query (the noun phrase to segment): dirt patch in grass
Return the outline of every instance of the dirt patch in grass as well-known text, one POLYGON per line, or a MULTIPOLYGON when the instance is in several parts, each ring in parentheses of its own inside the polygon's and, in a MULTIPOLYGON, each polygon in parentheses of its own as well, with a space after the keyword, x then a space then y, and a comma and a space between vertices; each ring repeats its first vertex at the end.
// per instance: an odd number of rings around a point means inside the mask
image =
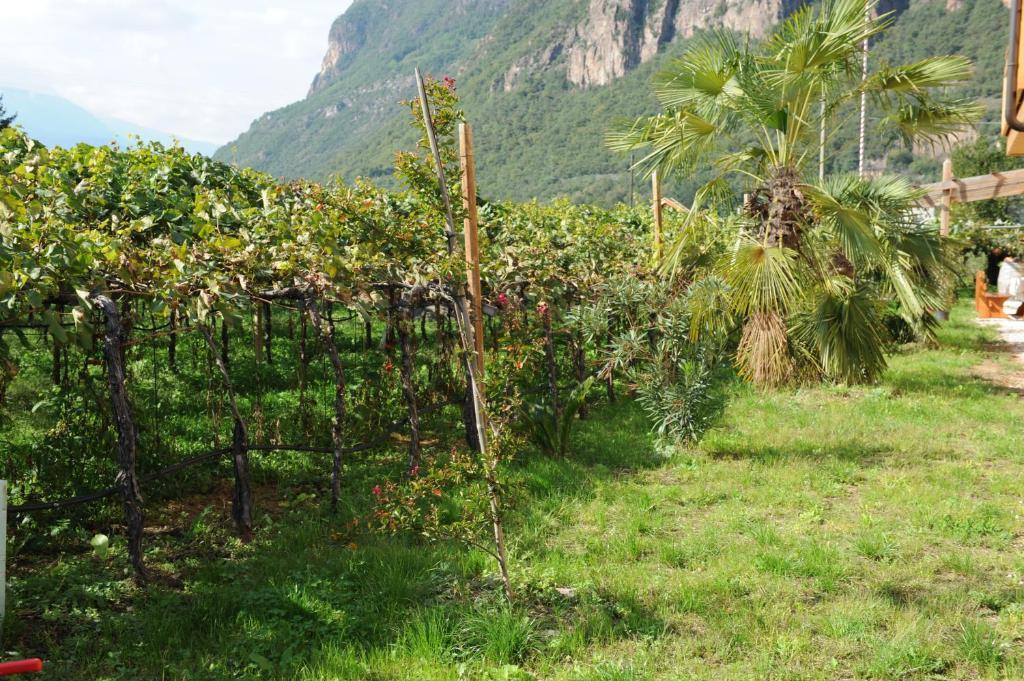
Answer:
MULTIPOLYGON (((1024 399, 1024 362, 1015 359, 1012 363, 1002 362, 991 359, 986 359, 972 369, 971 375, 1004 389, 1024 399)), ((993 349, 1001 353, 1010 354, 1012 349, 1006 344, 994 344, 993 349)))

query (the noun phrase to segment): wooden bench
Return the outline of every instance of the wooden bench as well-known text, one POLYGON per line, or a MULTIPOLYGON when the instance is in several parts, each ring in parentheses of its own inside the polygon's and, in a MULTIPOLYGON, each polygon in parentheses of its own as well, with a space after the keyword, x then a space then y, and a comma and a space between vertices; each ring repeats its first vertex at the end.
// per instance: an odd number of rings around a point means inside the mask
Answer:
POLYGON ((995 318, 1006 319, 1010 317, 1003 311, 1003 305, 1011 296, 1003 294, 997 294, 988 292, 988 286, 986 274, 979 270, 976 274, 976 281, 975 296, 976 308, 979 318, 995 318))

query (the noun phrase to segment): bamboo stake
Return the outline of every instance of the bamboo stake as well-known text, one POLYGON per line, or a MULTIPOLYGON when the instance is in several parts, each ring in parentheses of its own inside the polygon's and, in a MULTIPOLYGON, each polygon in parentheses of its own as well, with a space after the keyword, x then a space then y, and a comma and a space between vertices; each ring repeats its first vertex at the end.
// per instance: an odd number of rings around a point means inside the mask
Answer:
POLYGON ((660 264, 662 247, 663 215, 662 192, 661 178, 659 173, 656 169, 652 175, 652 186, 654 221, 654 240, 655 262, 660 264))
MULTIPOLYGON (((511 602, 514 598, 509 571, 500 504, 500 491, 497 481, 496 463, 487 453, 486 420, 486 406, 476 368, 476 362, 465 361, 474 405, 475 420, 480 449, 480 454, 485 466, 485 475, 488 492, 490 513, 497 559, 506 597, 511 602)), ((449 254, 454 253, 456 247, 454 221, 450 205, 444 167, 437 144, 430 107, 421 73, 417 67, 415 72, 426 131, 434 159, 439 185, 446 211, 446 232, 449 254)), ((463 351, 468 357, 476 345, 470 337, 472 330, 465 298, 456 287, 454 305, 458 330, 463 351)))
MULTIPOLYGON (((953 191, 951 187, 948 186, 943 189, 943 197, 940 212, 941 221, 940 226, 940 235, 946 237, 950 235, 951 219, 951 211, 953 191)), ((942 172, 942 179, 943 185, 951 185, 953 178, 953 169, 951 159, 947 158, 943 161, 942 172)))
POLYGON ((482 379, 485 373, 482 293, 481 281, 476 180, 472 130, 468 124, 459 124, 460 156, 462 175, 462 192, 463 206, 466 216, 464 222, 465 257, 467 265, 467 278, 472 306, 472 311, 474 326, 475 360, 478 376, 482 379))
POLYGON ((453 216, 449 192, 443 163, 438 146, 428 99, 426 95, 425 85, 420 70, 416 68, 415 73, 420 99, 422 113, 430 147, 439 181, 439 187, 445 211, 446 223, 445 227, 447 242, 448 253, 453 255, 457 246, 453 216))

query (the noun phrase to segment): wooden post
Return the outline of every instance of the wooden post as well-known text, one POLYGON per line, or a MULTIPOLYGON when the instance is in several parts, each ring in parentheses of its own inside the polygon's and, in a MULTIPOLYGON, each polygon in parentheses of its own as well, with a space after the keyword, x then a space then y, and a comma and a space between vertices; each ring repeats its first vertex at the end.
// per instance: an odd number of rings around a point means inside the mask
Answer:
MULTIPOLYGON (((940 210, 940 235, 946 237, 950 235, 951 217, 951 210, 953 191, 952 186, 944 186, 942 204, 940 210)), ((943 185, 951 185, 953 178, 953 169, 951 159, 947 158, 943 161, 942 172, 942 179, 943 185)))
POLYGON ((7 505, 7 482, 4 480, 0 480, 0 641, 2 641, 3 627, 5 617, 6 579, 6 527, 7 505))
POLYGON ((663 213, 661 178, 657 170, 652 173, 652 186, 654 221, 654 250, 655 262, 660 264, 662 247, 663 213))
POLYGON ((462 193, 463 207, 465 211, 464 228, 465 256, 467 267, 467 277, 472 308, 475 354, 474 359, 478 374, 478 380, 482 381, 485 371, 482 294, 478 229, 477 195, 472 130, 468 124, 462 122, 459 126, 460 156, 462 176, 462 193))

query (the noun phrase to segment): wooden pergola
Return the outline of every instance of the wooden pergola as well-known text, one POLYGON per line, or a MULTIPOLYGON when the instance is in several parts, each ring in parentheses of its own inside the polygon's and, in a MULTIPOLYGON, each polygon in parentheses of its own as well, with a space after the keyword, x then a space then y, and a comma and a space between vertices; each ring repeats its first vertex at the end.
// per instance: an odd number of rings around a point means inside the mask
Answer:
POLYGON ((923 207, 940 210, 940 233, 944 236, 949 236, 951 221, 951 209, 954 202, 963 203, 1024 195, 1024 169, 1012 170, 965 178, 954 178, 951 159, 946 159, 943 165, 943 177, 942 181, 921 186, 926 193, 920 202, 923 207))

